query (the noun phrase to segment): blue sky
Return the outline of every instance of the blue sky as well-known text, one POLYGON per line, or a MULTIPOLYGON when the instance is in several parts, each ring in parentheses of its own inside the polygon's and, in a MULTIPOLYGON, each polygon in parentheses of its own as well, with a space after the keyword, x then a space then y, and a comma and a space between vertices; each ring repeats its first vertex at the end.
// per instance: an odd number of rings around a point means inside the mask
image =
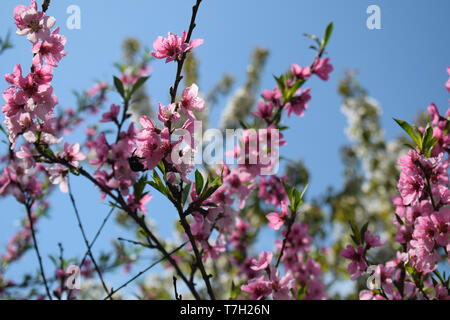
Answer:
MULTIPOLYGON (((250 53, 258 45, 271 50, 260 89, 274 87, 273 75, 283 71, 292 63, 309 65, 314 53, 308 48, 310 41, 301 35, 305 32, 321 35, 328 23, 333 20, 335 28, 328 50, 335 71, 327 83, 314 79, 310 82, 313 97, 304 118, 293 117, 286 123, 292 128, 285 134, 289 145, 283 149, 284 155, 290 158, 303 158, 311 174, 310 195, 318 195, 324 192, 329 184, 339 188, 342 180, 339 148, 348 142, 344 132, 346 120, 340 111, 341 102, 337 93, 337 83, 347 69, 358 69, 360 81, 383 106, 382 121, 388 140, 402 133, 392 120, 393 117, 410 120, 433 100, 442 112, 447 109, 449 97, 443 85, 447 79, 446 68, 450 63, 450 47, 448 41, 450 2, 443 0, 426 1, 306 0, 274 1, 264 0, 228 1, 205 0, 200 7, 194 38, 205 38, 205 43, 196 50, 200 63, 200 88, 206 93, 226 71, 232 73, 238 79, 235 88, 243 83, 250 53), (381 30, 368 30, 366 26, 366 8, 374 3, 381 7, 381 30)), ((133 0, 117 1, 58 0, 51 3, 49 14, 55 16, 63 34, 67 37, 66 56, 55 72, 53 84, 62 108, 76 105, 72 90, 83 90, 92 86, 96 79, 112 80, 112 76, 116 71, 112 64, 120 60, 120 48, 123 37, 134 36, 149 48, 158 35, 166 35, 168 31, 179 34, 188 27, 193 1, 186 0, 156 1, 133 0), (81 9, 81 30, 70 30, 66 28, 67 6, 77 4, 81 9)), ((45 255, 57 252, 57 242, 62 242, 68 254, 81 254, 84 248, 67 195, 56 192, 53 198, 52 219, 41 221, 39 239, 45 255)), ((92 236, 108 210, 107 206, 99 204, 97 190, 75 177, 73 187, 88 234, 92 236)), ((154 73, 146 86, 154 101, 167 102, 168 90, 175 75, 175 65, 156 61, 152 64, 154 73)), ((0 74, 12 72, 14 64, 21 63, 27 70, 31 59, 30 45, 27 40, 13 34, 12 39, 15 48, 0 56, 0 74)), ((0 246, 4 246, 14 231, 15 221, 23 216, 23 210, 13 200, 1 200, 0 225, 0 246)), ((156 194, 149 207, 150 216, 163 226, 163 234, 171 237, 170 227, 175 216, 175 210, 167 210, 167 203, 156 194)), ((27 1, 3 0, 0 5, 0 37, 10 30, 15 31, 12 13, 17 4, 29 5, 27 1)), ((110 223, 96 249, 106 247, 112 237, 121 235, 121 230, 110 223)), ((15 272, 28 269, 27 261, 35 262, 34 253, 16 266, 15 272)), ((4 90, 8 85, 0 79, 0 89, 4 90)), ((77 137, 68 137, 68 141, 75 142, 77 137)), ((215 122, 219 120, 218 113, 213 115, 215 122)), ((224 107, 226 102, 221 100, 220 107, 224 107)))

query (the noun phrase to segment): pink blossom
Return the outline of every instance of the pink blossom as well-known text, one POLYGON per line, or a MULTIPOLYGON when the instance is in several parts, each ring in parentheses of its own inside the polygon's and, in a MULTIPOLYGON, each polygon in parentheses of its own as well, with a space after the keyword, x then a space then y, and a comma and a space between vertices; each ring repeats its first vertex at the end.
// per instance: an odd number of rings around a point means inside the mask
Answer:
MULTIPOLYGON (((446 88, 450 94, 450 77, 447 82, 446 83, 446 88)), ((449 75, 450 76, 450 66, 447 67, 447 72, 449 75)))
POLYGON ((90 164, 94 165, 98 165, 99 167, 103 166, 104 163, 107 162, 110 148, 106 139, 105 133, 103 131, 102 133, 98 135, 93 144, 96 153, 96 157, 89 161, 90 164))
POLYGON ((282 207, 282 211, 281 213, 277 212, 273 212, 266 215, 266 217, 269 221, 269 227, 275 230, 279 230, 284 224, 285 223, 288 216, 288 211, 287 207, 283 202, 282 207))
POLYGON ((237 222, 235 227, 229 239, 229 243, 237 250, 244 253, 247 247, 247 241, 248 233, 250 226, 249 222, 244 220, 245 219, 237 218, 237 222))
POLYGON ((136 202, 135 196, 130 194, 129 196, 128 194, 127 201, 128 203, 131 207, 132 208, 136 210, 139 210, 145 213, 148 213, 146 206, 147 203, 152 199, 152 195, 151 195, 147 193, 140 198, 138 202, 136 202))
POLYGON ((47 171, 49 175, 50 182, 55 185, 59 184, 59 187, 62 193, 68 193, 68 171, 61 166, 62 165, 56 164, 51 167, 47 168, 47 171))
POLYGON ((120 110, 120 106, 113 104, 110 107, 110 111, 103 114, 101 119, 100 122, 118 122, 117 118, 119 114, 120 110))
POLYGON ((48 115, 51 113, 54 107, 59 102, 53 92, 53 87, 48 83, 37 83, 33 73, 29 73, 26 77, 22 77, 22 70, 20 65, 16 65, 14 69, 14 73, 5 75, 6 81, 13 85, 13 86, 4 93, 4 97, 7 101, 8 108, 4 106, 5 110, 4 111, 8 117, 12 117, 13 115, 20 116, 16 113, 31 112, 30 117, 33 118, 38 117, 42 120, 46 120, 48 115))
POLYGON ((266 276, 260 276, 262 277, 252 279, 249 281, 247 285, 242 285, 241 288, 242 291, 251 295, 252 299, 259 300, 260 300, 268 296, 272 293, 272 284, 264 277, 266 276))
POLYGON ((361 274, 361 273, 365 272, 367 268, 367 264, 365 260, 365 252, 363 246, 358 246, 356 251, 351 245, 347 245, 346 249, 342 250, 339 254, 344 257, 351 260, 351 261, 348 267, 348 271, 351 276, 351 279, 354 280, 358 278, 361 274))
POLYGON ((124 85, 129 86, 133 86, 137 81, 140 78, 148 76, 152 70, 151 66, 146 65, 148 66, 138 66, 137 71, 136 68, 128 68, 124 70, 120 76, 120 79, 124 85))
POLYGON ((255 271, 259 271, 264 270, 268 268, 273 258, 273 252, 269 251, 270 252, 264 252, 260 253, 258 260, 254 259, 253 260, 253 264, 254 264, 251 268, 255 271))
POLYGON ((55 22, 55 18, 46 16, 44 12, 38 12, 36 1, 32 0, 28 8, 22 5, 17 6, 14 10, 14 18, 16 21, 15 23, 18 28, 16 33, 19 35, 27 35, 27 39, 33 43, 39 40, 47 37, 50 33, 50 29, 54 26, 55 22))
POLYGON ((279 88, 277 87, 276 87, 272 90, 263 90, 261 96, 268 102, 272 102, 274 106, 280 106, 281 102, 282 94, 279 88))
POLYGON ((205 252, 204 256, 203 261, 205 261, 209 258, 214 259, 218 259, 221 253, 225 252, 226 250, 225 239, 224 241, 223 237, 219 237, 216 242, 211 246, 205 242, 203 242, 207 244, 205 248, 204 247, 205 252))
POLYGON ((176 111, 178 109, 177 108, 176 104, 171 104, 167 106, 165 106, 160 103, 159 104, 159 110, 158 119, 163 122, 176 122, 180 120, 181 118, 180 114, 176 111))
POLYGON ((240 170, 232 169, 230 173, 223 181, 228 184, 230 188, 230 192, 239 195, 239 203, 238 205, 241 210, 245 206, 245 201, 251 192, 254 186, 250 183, 252 178, 250 174, 244 170, 240 170))
POLYGON ((198 87, 195 83, 183 90, 182 94, 182 98, 180 102, 180 107, 182 111, 190 117, 190 118, 195 119, 193 112, 192 114, 192 109, 201 110, 203 110, 205 106, 205 101, 200 97, 199 96, 199 89, 198 87))
POLYGON ((275 300, 291 300, 292 298, 291 289, 293 289, 295 282, 294 277, 289 273, 280 279, 279 270, 274 268, 272 268, 270 277, 272 282, 273 298, 275 300))
POLYGON ((291 102, 287 103, 285 107, 286 108, 288 113, 288 117, 290 117, 293 111, 297 116, 301 117, 305 114, 304 113, 307 108, 307 104, 308 102, 311 98, 310 92, 310 88, 306 88, 300 95, 301 90, 299 89, 298 93, 299 95, 293 97, 291 102))
POLYGON ((99 92, 103 91, 107 89, 108 85, 106 82, 99 82, 101 83, 97 83, 90 89, 86 90, 86 94, 91 97, 93 97, 99 92))
POLYGON ((374 273, 374 275, 378 285, 388 294, 392 294, 394 291, 394 283, 392 277, 394 275, 395 269, 391 267, 385 267, 384 265, 380 264, 375 268, 374 273))
POLYGON ((310 77, 311 75, 311 70, 309 66, 303 67, 298 66, 297 64, 293 64, 291 67, 291 71, 293 75, 297 77, 299 79, 306 79, 310 77))
POLYGON ((86 155, 82 154, 80 151, 80 145, 77 143, 74 144, 64 143, 64 150, 60 155, 60 157, 66 160, 71 165, 75 167, 79 167, 79 161, 82 161, 86 159, 86 155))
POLYGON ((139 119, 143 128, 136 136, 136 141, 137 149, 136 153, 139 157, 143 158, 146 163, 147 170, 152 170, 157 164, 164 157, 164 153, 161 147, 161 143, 162 143, 160 135, 157 132, 155 127, 151 121, 147 116, 143 116, 139 119))
POLYGON ((53 67, 47 64, 43 65, 38 61, 34 60, 33 63, 34 70, 33 74, 33 78, 36 83, 40 84, 44 84, 49 83, 52 81, 53 77, 53 67))
POLYGON ((418 240, 429 253, 436 249, 436 246, 446 247, 450 240, 450 208, 444 207, 439 210, 441 211, 432 214, 428 216, 424 216, 418 217, 415 224, 415 228, 413 234, 414 239, 418 240))
POLYGON ((190 51, 201 45, 205 41, 202 39, 195 39, 186 44, 187 37, 187 33, 188 32, 184 31, 181 38, 179 36, 169 32, 167 39, 161 36, 160 36, 154 41, 153 46, 155 50, 150 53, 156 58, 161 59, 166 58, 166 63, 177 60, 179 55, 190 51))
POLYGON ((380 236, 376 235, 372 236, 370 231, 368 230, 367 229, 364 235, 364 239, 367 246, 367 249, 371 248, 376 247, 382 246, 386 244, 385 242, 381 242, 380 240, 380 236))
MULTIPOLYGON (((282 260, 288 256, 296 256, 300 252, 309 252, 311 244, 313 240, 308 234, 308 226, 299 222, 297 222, 291 227, 291 231, 287 237, 285 252, 285 256, 283 256, 282 260)), ((277 246, 277 250, 280 251, 282 243, 278 241, 277 246)), ((283 230, 282 234, 285 238, 287 234, 287 230, 283 230)))
POLYGON ((274 205, 278 207, 281 206, 284 201, 288 199, 284 188, 279 178, 274 175, 271 175, 267 177, 261 176, 260 178, 260 182, 258 195, 261 199, 265 199, 265 202, 269 204, 269 203, 274 205))
MULTIPOLYGON (((433 103, 430 103, 430 104, 427 109, 427 110, 431 117, 431 121, 433 125, 438 125, 441 117, 440 116, 437 106, 433 103)), ((449 80, 450 82, 450 79, 449 80)))
POLYGON ((176 174, 173 172, 171 171, 166 173, 165 178, 166 182, 172 184, 176 181, 176 174))
POLYGON ((450 300, 450 295, 448 289, 440 284, 437 284, 435 288, 435 296, 437 300, 450 300))
POLYGON ((24 146, 21 146, 20 150, 16 152, 16 157, 22 160, 24 164, 24 167, 28 169, 29 168, 33 167, 34 163, 35 163, 33 154, 29 147, 26 145, 22 145, 24 146))
POLYGON ((261 101, 257 103, 257 109, 259 109, 255 112, 251 112, 256 116, 266 120, 270 120, 272 118, 273 110, 273 104, 269 102, 261 101))
POLYGON ((329 80, 329 73, 333 72, 333 67, 330 63, 329 65, 330 58, 321 59, 317 57, 314 62, 313 67, 313 72, 321 79, 325 81, 329 80))
POLYGON ((59 34, 59 27, 54 30, 50 36, 43 40, 35 43, 32 48, 32 52, 36 54, 35 58, 33 60, 34 62, 37 58, 40 64, 45 57, 46 59, 46 63, 51 66, 56 67, 63 57, 67 54, 64 50, 66 40, 65 36, 59 34))
POLYGON ((416 169, 412 169, 406 168, 402 170, 398 184, 398 189, 403 200, 404 205, 407 205, 416 203, 422 195, 424 190, 424 186, 425 182, 423 177, 423 173, 416 169))

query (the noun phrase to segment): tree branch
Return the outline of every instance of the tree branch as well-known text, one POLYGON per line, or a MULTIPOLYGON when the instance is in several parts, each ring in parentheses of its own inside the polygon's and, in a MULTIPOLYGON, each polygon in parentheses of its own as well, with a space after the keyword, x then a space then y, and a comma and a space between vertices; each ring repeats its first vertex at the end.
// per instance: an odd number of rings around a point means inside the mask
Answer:
POLYGON ((30 224, 30 228, 32 235, 34 247, 35 251, 37 255, 40 269, 41 276, 42 276, 47 295, 50 300, 53 300, 50 291, 46 277, 42 261, 42 257, 41 257, 37 241, 35 232, 33 219, 31 209, 33 202, 27 199, 25 206, 26 208, 28 219, 30 224))
MULTIPOLYGON (((138 278, 152 268, 158 264, 166 259, 166 257, 164 257, 160 259, 151 264, 150 266, 140 272, 132 278, 126 282, 117 289, 111 291, 111 292, 108 296, 103 299, 106 300, 119 291, 125 287, 138 278)), ((169 257, 184 247, 187 243, 183 243, 183 244, 169 253, 168 254, 169 257)))
POLYGON ((83 239, 87 248, 88 254, 92 261, 94 265, 96 271, 99 277, 103 287, 108 295, 109 291, 106 285, 101 271, 92 253, 91 248, 81 221, 81 218, 79 214, 71 188, 71 185, 69 180, 68 182, 69 192, 69 196, 77 219, 79 228, 82 234, 83 239))
MULTIPOLYGON (((179 59, 177 59, 177 70, 175 79, 174 84, 170 89, 171 103, 175 103, 177 94, 178 87, 183 77, 181 74, 186 57, 186 53, 183 53, 179 59)), ((202 1, 203 0, 197 0, 196 4, 193 6, 192 10, 192 14, 189 28, 185 42, 185 43, 189 43, 194 29, 195 29, 196 25, 195 21, 199 7, 202 1)))

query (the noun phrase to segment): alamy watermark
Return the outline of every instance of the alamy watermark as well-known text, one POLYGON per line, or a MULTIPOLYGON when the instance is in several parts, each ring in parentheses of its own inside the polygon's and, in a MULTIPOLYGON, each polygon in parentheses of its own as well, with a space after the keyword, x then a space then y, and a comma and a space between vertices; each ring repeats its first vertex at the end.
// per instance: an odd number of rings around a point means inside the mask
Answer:
POLYGON ((171 138, 175 141, 179 141, 172 150, 171 155, 171 159, 176 166, 181 164, 190 165, 205 164, 210 166, 223 164, 232 165, 243 165, 258 169, 260 175, 272 175, 277 173, 279 168, 279 156, 280 134, 279 129, 226 129, 224 134, 220 129, 210 129, 202 131, 202 121, 195 121, 193 125, 193 131, 181 128, 174 131, 171 138))
POLYGON ((381 10, 379 6, 377 5, 371 5, 367 7, 366 13, 370 15, 367 19, 366 21, 366 25, 369 30, 380 30, 381 28, 381 10))
POLYGON ((81 28, 81 10, 79 6, 77 5, 71 5, 67 8, 66 13, 70 15, 69 16, 66 21, 66 25, 69 30, 80 30, 81 28))

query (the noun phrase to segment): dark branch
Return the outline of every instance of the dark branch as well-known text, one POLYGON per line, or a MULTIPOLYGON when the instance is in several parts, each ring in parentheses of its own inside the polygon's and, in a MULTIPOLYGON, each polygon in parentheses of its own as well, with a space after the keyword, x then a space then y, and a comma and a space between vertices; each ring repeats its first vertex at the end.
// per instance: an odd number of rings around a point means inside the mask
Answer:
POLYGON ((47 280, 46 278, 41 256, 36 238, 33 219, 31 210, 32 204, 28 199, 25 205, 32 235, 35 252, 36 252, 38 259, 40 270, 41 275, 43 280, 47 295, 50 300, 53 300, 50 291, 47 280))
POLYGON ((48 9, 50 5, 50 2, 52 1, 48 0, 44 0, 43 4, 42 5, 42 11, 45 13, 48 9))
POLYGON ((83 239, 87 248, 88 254, 92 261, 94 265, 94 267, 101 281, 103 287, 108 295, 109 291, 106 285, 101 271, 92 253, 91 248, 81 221, 81 217, 80 216, 72 193, 70 181, 68 181, 69 192, 69 196, 77 218, 79 228, 82 234, 83 239))
MULTIPOLYGON (((142 275, 151 269, 155 266, 160 263, 166 259, 166 257, 162 257, 162 258, 158 260, 153 263, 148 267, 140 272, 132 278, 126 282, 117 289, 111 291, 111 292, 108 296, 103 299, 106 300, 119 291, 124 288, 142 275)), ((188 242, 184 243, 180 246, 169 253, 168 254, 169 257, 184 247, 187 243, 188 242)))

